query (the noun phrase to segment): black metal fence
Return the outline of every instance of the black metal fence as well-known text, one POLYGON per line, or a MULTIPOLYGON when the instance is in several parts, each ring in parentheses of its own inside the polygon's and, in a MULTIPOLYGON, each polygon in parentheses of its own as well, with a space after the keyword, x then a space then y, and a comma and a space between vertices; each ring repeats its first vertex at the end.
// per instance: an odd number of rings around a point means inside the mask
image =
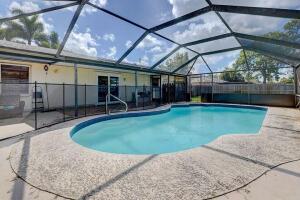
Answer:
MULTIPOLYGON (((105 97, 109 92, 127 103, 129 110, 139 110, 155 108, 164 104, 186 100, 186 84, 165 84, 161 87, 143 86, 110 86, 62 84, 40 83, 0 83, 0 127, 12 124, 25 124, 35 129, 37 129, 73 119, 92 115, 105 114, 105 97)), ((109 98, 108 106, 110 113, 122 111, 124 109, 124 105, 112 98, 109 98)))
MULTIPOLYGON (((188 87, 184 82, 178 83, 164 84, 160 87, 144 86, 116 86, 112 87, 93 85, 58 84, 42 83, 0 83, 0 130, 12 129, 8 126, 13 125, 13 130, 17 127, 24 130, 33 130, 70 120, 91 115, 105 114, 105 97, 109 92, 127 103, 130 111, 135 110, 151 109, 168 103, 188 101, 197 102, 214 102, 283 106, 295 106, 295 86, 292 84, 272 83, 268 84, 242 83, 222 83, 210 82, 210 76, 200 82, 192 82, 188 87)), ((121 111, 125 108, 123 104, 110 98, 108 104, 109 109, 111 113, 121 111)))

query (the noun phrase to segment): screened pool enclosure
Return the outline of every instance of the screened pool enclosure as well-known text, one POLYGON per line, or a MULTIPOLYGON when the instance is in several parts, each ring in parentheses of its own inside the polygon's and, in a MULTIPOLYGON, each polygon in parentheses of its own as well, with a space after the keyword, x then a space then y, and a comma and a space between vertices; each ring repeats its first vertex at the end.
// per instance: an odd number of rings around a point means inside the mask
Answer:
MULTIPOLYGON (((21 118, 29 118, 36 128, 78 117, 105 112, 102 106, 91 100, 92 96, 99 91, 99 85, 79 84, 77 78, 77 65, 106 68, 110 70, 123 70, 138 74, 147 74, 152 77, 149 85, 139 84, 137 80, 134 85, 118 85, 118 96, 130 104, 130 109, 146 109, 177 101, 233 103, 296 107, 299 87, 298 78, 300 62, 300 2, 296 0, 275 1, 271 0, 189 0, 185 1, 173 0, 145 0, 141 1, 131 0, 65 0, 3 0, 0 7, 0 59, 38 63, 46 65, 65 65, 74 67, 76 73, 69 74, 75 78, 74 84, 54 84, 50 82, 13 82, 1 80, 1 101, 5 102, 8 95, 19 94, 21 88, 34 88, 34 97, 30 91, 31 98, 38 102, 38 89, 47 90, 47 98, 43 99, 44 105, 40 110, 38 103, 33 104, 33 108, 27 115, 21 114, 21 118), (38 120, 55 110, 59 113, 39 124, 38 120)), ((112 104, 111 107, 119 110, 120 105, 112 104)))

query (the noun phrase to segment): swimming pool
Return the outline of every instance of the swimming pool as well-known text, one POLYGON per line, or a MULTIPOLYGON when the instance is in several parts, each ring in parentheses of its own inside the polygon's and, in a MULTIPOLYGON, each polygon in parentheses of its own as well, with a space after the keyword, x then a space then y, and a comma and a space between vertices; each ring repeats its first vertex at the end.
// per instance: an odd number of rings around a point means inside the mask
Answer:
POLYGON ((266 113, 266 108, 244 107, 212 106, 185 106, 181 107, 173 107, 169 110, 165 111, 158 111, 151 113, 140 113, 137 115, 147 115, 145 116, 137 116, 134 114, 127 114, 99 118, 81 123, 74 128, 71 132, 71 138, 80 145, 96 150, 106 152, 122 154, 157 154, 173 152, 194 148, 209 143, 221 135, 230 134, 251 134, 258 133, 266 113))

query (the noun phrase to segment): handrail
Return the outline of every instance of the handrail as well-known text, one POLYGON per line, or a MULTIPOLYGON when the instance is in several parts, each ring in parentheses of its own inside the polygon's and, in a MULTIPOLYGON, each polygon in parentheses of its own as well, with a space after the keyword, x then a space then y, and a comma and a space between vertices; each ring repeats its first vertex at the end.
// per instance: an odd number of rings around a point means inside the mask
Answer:
POLYGON ((296 94, 295 96, 296 98, 296 108, 300 108, 300 94, 296 94))
POLYGON ((111 96, 117 100, 125 105, 125 109, 124 112, 127 112, 128 110, 128 106, 126 102, 115 96, 111 94, 107 94, 106 97, 105 105, 106 107, 106 114, 110 114, 110 110, 108 108, 108 100, 109 96, 111 96))

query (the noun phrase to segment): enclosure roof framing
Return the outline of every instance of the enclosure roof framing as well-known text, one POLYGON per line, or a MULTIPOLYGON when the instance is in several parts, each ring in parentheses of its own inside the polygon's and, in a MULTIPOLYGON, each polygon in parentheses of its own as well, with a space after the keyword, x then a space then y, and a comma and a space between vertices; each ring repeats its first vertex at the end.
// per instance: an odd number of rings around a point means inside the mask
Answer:
POLYGON ((15 60, 27 62, 40 63, 46 64, 63 63, 67 63, 71 64, 76 63, 82 65, 87 65, 91 66, 109 68, 125 70, 133 71, 137 71, 149 73, 166 75, 170 75, 172 73, 158 70, 153 70, 135 66, 137 65, 123 64, 119 64, 118 67, 115 63, 104 60, 102 60, 91 58, 83 58, 82 56, 74 54, 74 55, 55 57, 55 53, 44 53, 37 51, 36 52, 17 49, 15 48, 0 47, 0 59, 9 60, 15 60))
MULTIPOLYGON (((188 76, 193 78, 196 77, 203 75, 210 75, 213 73, 199 73, 201 74, 196 74, 188 75, 188 76)), ((246 69, 244 70, 238 70, 232 71, 234 70, 225 71, 231 73, 241 72, 245 72, 250 71, 246 69)), ((294 67, 289 66, 287 67, 281 67, 278 69, 290 69, 294 67)), ((261 70, 261 68, 252 68, 251 71, 257 71, 261 70)), ((217 71, 212 74, 220 74, 224 72, 218 71, 217 71)))
MULTIPOLYGON (((65 4, 42 9, 37 11, 25 13, 19 15, 0 18, 0 24, 5 22, 39 14, 47 13, 52 11, 64 9, 74 6, 77 6, 71 21, 61 43, 55 53, 31 52, 27 52, 28 49, 16 49, 13 51, 9 47, 0 45, 0 58, 25 60, 29 60, 33 62, 51 63, 60 62, 74 63, 101 66, 147 72, 167 75, 174 74, 187 65, 201 57, 211 72, 213 72, 204 59, 203 56, 222 53, 229 51, 233 51, 241 49, 254 51, 271 57, 278 60, 281 58, 288 61, 300 63, 300 57, 280 54, 278 52, 257 47, 251 47, 243 45, 239 39, 246 39, 255 42, 259 42, 296 49, 300 49, 300 43, 269 38, 265 36, 260 36, 241 33, 233 31, 229 24, 223 18, 219 12, 225 13, 253 15, 291 19, 300 19, 300 10, 273 8, 258 7, 227 5, 220 5, 212 3, 210 0, 206 0, 208 5, 150 28, 129 19, 103 7, 98 6, 88 0, 63 0, 71 2, 65 4), (122 21, 132 25, 144 31, 143 33, 116 61, 92 58, 87 56, 86 58, 80 57, 63 55, 63 50, 72 32, 83 9, 87 5, 91 6, 99 12, 103 12, 122 21), (211 12, 215 12, 223 24, 230 32, 207 38, 196 40, 181 44, 159 33, 158 31, 188 20, 205 14, 211 12), (153 34, 172 43, 177 45, 176 47, 160 59, 153 65, 148 68, 138 64, 131 64, 123 61, 149 34, 153 34), (155 69, 181 48, 185 48, 197 55, 190 59, 181 66, 171 72, 169 72, 155 69), (190 46, 197 45, 218 40, 229 38, 234 36, 240 45, 240 47, 227 48, 208 52, 199 52, 190 48, 190 46)), ((299 64, 293 64, 294 67, 299 64)), ((59 1, 57 0, 49 0, 52 1, 59 1)))
POLYGON ((79 4, 80 3, 76 1, 76 2, 71 3, 63 5, 56 6, 43 9, 42 9, 38 11, 26 13, 20 14, 15 16, 0 18, 0 23, 1 23, 12 20, 18 19, 24 17, 33 16, 31 15, 36 15, 49 12, 62 9, 65 8, 71 7, 79 4))
POLYGON ((273 8, 250 7, 244 6, 239 6, 223 5, 219 5, 213 4, 212 3, 211 8, 213 11, 222 12, 234 13, 241 14, 258 15, 262 16, 275 17, 285 18, 300 19, 300 10, 283 9, 273 8))
POLYGON ((266 54, 271 56, 275 56, 276 57, 285 59, 293 61, 300 62, 300 58, 298 58, 291 56, 284 55, 270 51, 266 50, 258 49, 260 48, 250 47, 243 47, 243 49, 257 52, 262 54, 266 54))
POLYGON ((177 72, 181 69, 189 64, 195 60, 197 60, 197 58, 201 55, 196 55, 196 56, 186 62, 173 71, 172 73, 176 73, 177 72))

